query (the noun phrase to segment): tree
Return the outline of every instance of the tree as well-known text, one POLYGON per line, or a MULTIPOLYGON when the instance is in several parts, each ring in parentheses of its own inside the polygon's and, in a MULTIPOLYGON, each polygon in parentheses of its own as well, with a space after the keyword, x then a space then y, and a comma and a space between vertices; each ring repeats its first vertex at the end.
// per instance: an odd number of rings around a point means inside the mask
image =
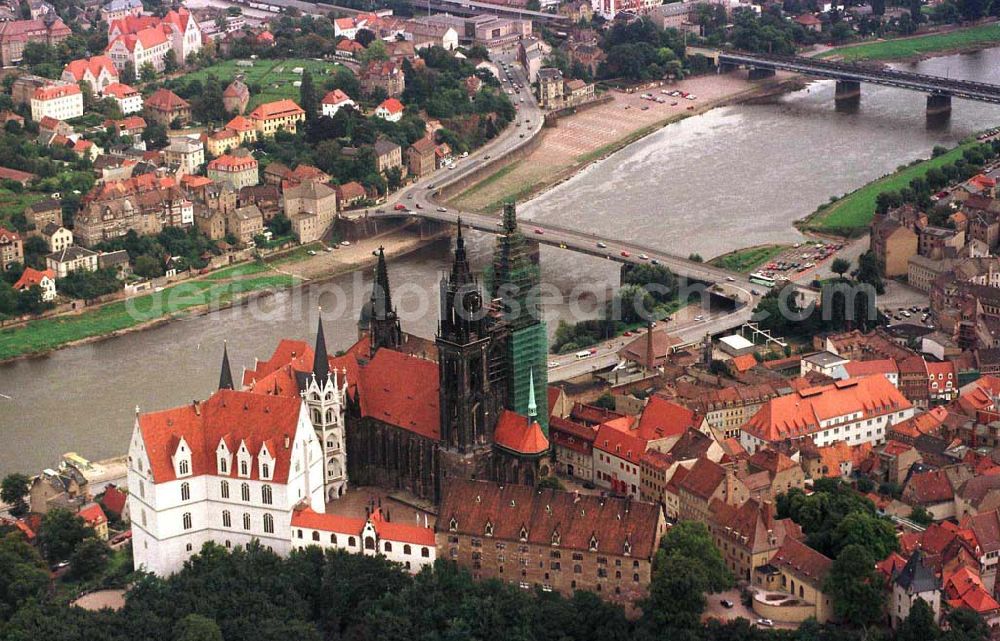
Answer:
POLYGON ((948 631, 941 637, 949 641, 985 641, 990 638, 990 629, 988 625, 979 614, 966 608, 957 608, 950 611, 945 618, 945 627, 948 631))
POLYGON ((3 622, 9 619, 12 614, 27 601, 43 597, 49 585, 49 572, 37 551, 25 541, 23 535, 17 531, 0 538, 0 630, 3 630, 3 622))
POLYGON ((141 65, 139 72, 139 79, 145 83, 154 81, 157 76, 157 71, 151 62, 146 62, 141 65))
POLYGON ((854 511, 845 516, 838 524, 834 532, 836 543, 843 548, 856 545, 866 548, 875 559, 883 559, 898 548, 898 540, 892 523, 886 519, 870 513, 859 511, 854 511))
POLYGON ((883 602, 882 579, 875 569, 875 559, 867 549, 860 545, 851 545, 844 548, 833 562, 824 585, 824 591, 833 598, 834 611, 842 620, 860 626, 867 626, 875 623, 881 619, 883 602))
POLYGON ((174 639, 177 641, 223 641, 223 635, 216 621, 210 618, 197 614, 189 614, 179 621, 175 627, 174 639))
POLYGON ((51 510, 43 517, 38 537, 40 547, 45 558, 50 562, 56 562, 68 560, 76 548, 84 539, 94 536, 93 529, 86 525, 82 518, 65 509, 57 508, 51 510))
POLYGON ((303 73, 300 88, 300 105, 305 112, 308 119, 314 119, 318 115, 319 109, 319 101, 313 81, 311 73, 306 69, 303 73))
POLYGON ((908 616, 900 623, 896 632, 896 641, 935 641, 940 635, 940 630, 935 621, 935 616, 933 611, 926 601, 918 597, 911 606, 908 616))
POLYGON ((178 63, 176 53, 173 49, 167 51, 164 57, 164 72, 168 74, 176 72, 179 66, 178 63))
POLYGON ((365 50, 360 55, 360 59, 362 63, 367 63, 388 60, 388 54, 385 42, 379 39, 371 42, 365 50))
POLYGON ((550 489, 560 491, 566 490, 559 478, 555 476, 547 476, 538 481, 536 485, 536 489, 550 489))
POLYGON ((81 541, 70 556, 71 573, 74 578, 80 580, 86 580, 98 574, 106 565, 110 551, 106 543, 95 537, 91 536, 81 541))
POLYGON ((19 473, 11 473, 5 477, 0 485, 0 500, 9 505, 11 514, 15 516, 21 516, 27 513, 28 507, 25 497, 27 496, 30 488, 30 480, 26 475, 19 473))
POLYGON ((912 509, 908 519, 922 526, 929 526, 933 521, 933 516, 922 506, 918 505, 912 509))
POLYGON ((704 260, 700 254, 696 253, 691 253, 688 258, 690 260, 694 262, 698 262, 699 263, 704 262, 704 260))
POLYGON ((354 40, 366 48, 376 39, 376 35, 370 30, 364 29, 357 30, 354 40))
POLYGON ((837 274, 842 280, 845 273, 849 271, 851 266, 848 260, 839 257, 834 259, 831 265, 831 271, 837 274))

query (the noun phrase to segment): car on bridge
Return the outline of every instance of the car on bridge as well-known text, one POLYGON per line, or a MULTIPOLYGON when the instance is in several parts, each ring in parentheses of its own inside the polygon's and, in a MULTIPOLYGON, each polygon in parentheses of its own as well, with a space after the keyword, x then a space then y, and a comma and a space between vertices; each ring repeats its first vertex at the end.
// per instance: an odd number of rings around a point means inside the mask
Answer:
POLYGON ((608 246, 603 242, 597 242, 596 245, 599 248, 605 248, 608 246))
POLYGON ((543 230, 539 228, 535 228, 534 231, 535 234, 541 235, 545 234, 543 230))
POLYGON ((437 210, 438 212, 445 213, 448 211, 445 207, 438 207, 437 210))
POLYGON ((403 204, 399 203, 394 206, 394 210, 399 211, 406 211, 407 207, 403 204))
POLYGON ((630 253, 627 251, 622 250, 620 255, 623 257, 627 258, 630 257, 630 253))

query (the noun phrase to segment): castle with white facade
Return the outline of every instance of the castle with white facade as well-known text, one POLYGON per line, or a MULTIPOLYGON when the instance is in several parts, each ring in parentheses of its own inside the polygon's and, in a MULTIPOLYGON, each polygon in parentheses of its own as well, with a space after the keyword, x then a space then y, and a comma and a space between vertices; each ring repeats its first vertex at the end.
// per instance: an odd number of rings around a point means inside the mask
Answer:
POLYGON ((363 520, 325 513, 327 501, 341 497, 348 486, 345 429, 346 372, 332 371, 320 323, 311 372, 296 372, 298 395, 235 390, 226 350, 218 390, 208 400, 158 412, 137 414, 128 454, 128 481, 135 567, 161 575, 173 574, 209 540, 228 549, 255 541, 283 556, 292 549, 315 545, 368 554, 383 554, 415 572, 435 559, 433 531, 425 526, 391 523, 378 510, 363 520))

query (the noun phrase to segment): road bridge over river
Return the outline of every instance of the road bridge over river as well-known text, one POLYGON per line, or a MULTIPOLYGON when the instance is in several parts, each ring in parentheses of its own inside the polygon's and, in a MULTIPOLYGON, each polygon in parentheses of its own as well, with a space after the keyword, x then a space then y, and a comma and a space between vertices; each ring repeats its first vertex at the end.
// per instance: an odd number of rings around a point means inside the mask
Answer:
POLYGON ((858 100, 860 93, 860 83, 864 82, 916 91, 927 94, 927 108, 929 115, 950 112, 952 97, 957 98, 1000 105, 1000 85, 935 76, 894 69, 878 64, 836 61, 805 57, 719 50, 689 47, 686 53, 703 55, 710 58, 721 67, 745 67, 749 69, 752 79, 772 75, 776 70, 788 71, 810 76, 837 80, 836 97, 838 101, 858 100))

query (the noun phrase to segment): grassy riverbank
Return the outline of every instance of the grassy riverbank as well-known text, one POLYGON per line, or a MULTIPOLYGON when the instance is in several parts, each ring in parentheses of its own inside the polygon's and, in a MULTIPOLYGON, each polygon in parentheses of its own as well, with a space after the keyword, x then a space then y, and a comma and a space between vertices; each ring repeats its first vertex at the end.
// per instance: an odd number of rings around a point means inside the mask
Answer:
POLYGON ((849 236, 858 234, 864 231, 870 223, 874 214, 877 195, 887 191, 897 191, 907 186, 915 178, 925 176, 928 170, 950 164, 961 158, 965 149, 979 143, 975 141, 969 141, 937 157, 912 164, 894 173, 873 181, 830 204, 822 206, 813 214, 795 225, 800 229, 822 233, 849 236))
POLYGON ((895 60, 914 59, 936 54, 941 54, 992 46, 1000 44, 1000 24, 994 23, 928 35, 893 39, 841 47, 822 53, 819 57, 838 57, 846 61, 873 60, 895 60))
POLYGON ((219 308, 230 305, 241 296, 257 291, 285 288, 295 284, 296 279, 290 275, 270 273, 249 276, 235 271, 246 269, 255 270, 258 266, 251 264, 223 270, 229 273, 227 277, 219 273, 210 278, 182 282, 159 291, 110 304, 76 315, 37 320, 25 325, 0 331, 0 360, 48 351, 66 344, 98 336, 109 335, 201 307, 219 308))
POLYGON ((786 249, 787 245, 761 245, 734 251, 716 257, 709 261, 711 265, 736 272, 749 273, 761 265, 766 263, 786 249))

